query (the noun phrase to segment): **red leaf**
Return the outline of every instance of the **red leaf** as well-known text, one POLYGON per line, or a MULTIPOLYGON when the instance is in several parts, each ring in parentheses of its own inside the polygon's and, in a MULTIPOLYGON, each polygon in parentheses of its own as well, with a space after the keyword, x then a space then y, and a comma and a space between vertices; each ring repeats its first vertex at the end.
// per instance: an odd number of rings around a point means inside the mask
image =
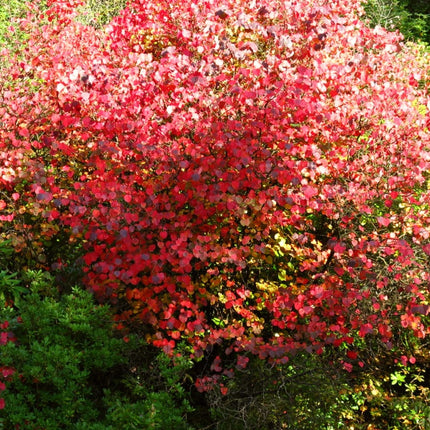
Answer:
POLYGON ((68 127, 76 123, 76 118, 70 116, 64 115, 62 115, 61 118, 61 122, 64 127, 68 127))
POLYGON ((385 217, 377 217, 377 222, 378 220, 379 225, 386 227, 389 225, 390 225, 391 221, 389 218, 385 217))
POLYGON ((360 337, 364 338, 366 334, 370 334, 373 333, 373 328, 372 324, 368 323, 364 323, 360 328, 359 333, 360 337))
POLYGON ((309 199, 317 195, 318 195, 318 190, 310 186, 304 186, 302 189, 304 195, 309 199))
POLYGON ((352 359, 356 359, 358 356, 357 352, 355 351, 348 350, 347 353, 348 358, 352 359))

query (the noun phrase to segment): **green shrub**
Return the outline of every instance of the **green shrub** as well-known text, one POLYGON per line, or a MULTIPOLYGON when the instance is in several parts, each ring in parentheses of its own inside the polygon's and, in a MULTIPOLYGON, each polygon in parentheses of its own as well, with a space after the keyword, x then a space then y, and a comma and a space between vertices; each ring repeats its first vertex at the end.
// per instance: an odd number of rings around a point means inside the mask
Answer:
POLYGON ((150 429, 169 429, 182 430, 191 429, 186 420, 187 415, 193 411, 188 399, 188 395, 184 389, 183 382, 188 376, 187 371, 192 367, 192 362, 182 357, 177 357, 175 363, 163 353, 160 353, 153 358, 146 357, 147 366, 134 367, 127 379, 127 385, 135 402, 125 401, 115 393, 107 392, 106 399, 108 407, 107 421, 116 429, 122 429, 126 428, 131 430, 150 429))
POLYGON ((8 308, 6 315, 10 322, 10 328, 17 339, 15 343, 10 342, 2 347, 2 364, 16 369, 15 374, 8 384, 4 394, 6 406, 1 416, 6 428, 11 428, 15 425, 30 429, 34 428, 53 429, 71 428, 81 421, 99 421, 104 407, 98 400, 103 388, 117 382, 121 367, 126 362, 122 352, 123 340, 113 337, 110 311, 107 307, 94 305, 92 297, 89 293, 76 289, 69 295, 64 296, 58 301, 52 297, 43 297, 38 290, 47 286, 34 281, 32 287, 38 286, 22 296, 16 306, 15 314, 12 319, 8 308))
POLYGON ((158 429, 188 429, 185 418, 191 408, 181 383, 191 362, 181 358, 174 366, 170 359, 142 342, 135 336, 130 336, 127 343, 114 332, 111 311, 107 305, 97 305, 89 292, 74 287, 70 293, 61 294, 55 286, 53 277, 46 271, 26 270, 20 275, 7 270, 7 258, 13 258, 8 242, 0 242, 0 270, 0 291, 2 302, 0 310, 0 322, 9 321, 7 329, 12 333, 14 341, 1 345, 1 365, 15 370, 14 374, 6 380, 6 390, 1 393, 5 400, 5 409, 0 411, 0 428, 39 429, 49 430, 66 429, 108 430, 153 428, 158 429))

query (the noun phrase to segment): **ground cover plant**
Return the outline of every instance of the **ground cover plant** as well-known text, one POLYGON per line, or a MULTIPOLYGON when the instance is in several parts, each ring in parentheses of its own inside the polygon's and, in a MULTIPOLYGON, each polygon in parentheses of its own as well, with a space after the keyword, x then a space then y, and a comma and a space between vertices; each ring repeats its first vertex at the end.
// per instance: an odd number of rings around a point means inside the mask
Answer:
MULTIPOLYGON (((412 393, 418 393, 422 376, 409 366, 427 366, 430 264, 428 62, 424 53, 404 44, 399 34, 365 26, 359 1, 214 2, 131 1, 113 19, 83 20, 83 2, 64 0, 29 4, 29 14, 15 30, 27 36, 19 46, 5 44, 2 53, 9 66, 0 70, 0 134, 1 236, 14 246, 9 272, 43 269, 56 276, 59 292, 68 298, 74 283, 82 282, 100 303, 111 305, 117 330, 124 339, 134 335, 174 358, 180 356, 195 364, 188 378, 218 409, 218 416, 229 416, 215 392, 227 397, 243 392, 234 378, 261 361, 284 370, 294 381, 295 369, 287 367, 304 354, 355 375, 358 386, 369 385, 369 372, 383 356, 391 364, 380 373, 397 384, 415 384, 412 393)), ((347 393, 338 402, 356 402, 357 411, 371 410, 374 400, 347 393)), ((302 411, 294 418, 267 417, 267 426, 304 425, 302 411)), ((420 426, 425 418, 427 394, 423 392, 414 425, 420 426)), ((14 297, 5 297, 5 308, 19 308, 14 297)), ((411 424, 400 405, 398 423, 411 424)), ((334 399, 330 419, 343 408, 334 399)), ((392 426, 377 415, 365 417, 392 426)), ((6 348, 11 343, 12 335, 1 338, 6 348)), ((343 420, 359 420, 356 412, 343 420)), ((342 423, 337 414, 330 425, 342 423)), ((6 319, 1 330, 8 332, 6 319)), ((373 389, 377 398, 382 388, 373 389)))

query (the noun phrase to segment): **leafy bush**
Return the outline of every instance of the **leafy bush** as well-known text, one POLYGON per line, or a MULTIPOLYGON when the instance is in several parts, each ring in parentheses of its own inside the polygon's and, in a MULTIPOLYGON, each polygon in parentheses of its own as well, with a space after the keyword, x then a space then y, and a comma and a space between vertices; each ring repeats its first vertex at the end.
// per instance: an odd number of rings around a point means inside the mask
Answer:
POLYGON ((33 278, 27 294, 22 294, 12 314, 10 309, 4 309, 2 313, 10 322, 9 327, 17 341, 2 346, 2 364, 16 370, 12 378, 8 383, 5 393, 6 408, 2 418, 7 429, 19 424, 21 428, 38 428, 51 429, 70 428, 76 423, 82 420, 90 422, 100 419, 101 410, 97 406, 97 398, 102 387, 111 383, 112 369, 124 364, 121 339, 116 339, 112 334, 111 315, 107 307, 95 306, 91 295, 87 292, 75 289, 72 294, 64 296, 58 301, 45 293, 52 283, 52 278, 28 274, 33 278))
MULTIPOLYGON (((430 253, 429 206, 429 63, 396 35, 378 27, 369 29, 359 20, 362 10, 357 0, 312 1, 261 2, 258 9, 246 2, 134 1, 103 27, 84 24, 77 0, 50 2, 42 26, 37 12, 20 25, 29 38, 18 56, 6 55, 11 67, 1 70, 0 129, 1 235, 13 244, 20 271, 75 265, 85 270, 85 283, 99 301, 112 304, 117 322, 171 356, 182 355, 194 361, 191 379, 206 396, 227 395, 210 400, 218 421, 228 422, 230 398, 236 410, 245 410, 249 421, 261 419, 261 426, 315 426, 309 411, 318 406, 326 424, 333 425, 340 404, 326 391, 331 407, 320 406, 308 388, 299 385, 295 410, 282 419, 272 412, 282 410, 298 368, 292 357, 310 353, 309 369, 316 369, 321 355, 332 354, 332 363, 354 374, 386 354, 390 357, 415 357, 429 335, 428 261, 430 253), (283 367, 282 380, 289 388, 285 392, 265 390, 271 395, 268 415, 255 415, 249 402, 240 402, 247 378, 258 373, 260 369, 283 367)), ((142 364, 137 365, 128 402, 96 378, 109 382, 109 369, 126 365, 119 353, 108 358, 89 328, 102 322, 94 308, 86 317, 92 322, 76 326, 64 319, 70 302, 82 304, 86 297, 76 290, 55 298, 48 292, 33 292, 15 302, 24 322, 13 329, 21 343, 3 345, 8 354, 17 354, 16 390, 7 391, 18 422, 25 414, 33 420, 36 402, 62 409, 64 426, 90 425, 98 411, 108 411, 106 425, 122 426, 128 415, 136 427, 166 423, 180 427, 188 407, 182 391, 168 392, 164 379, 158 389, 142 381, 149 378, 142 364), (47 326, 25 326, 38 305, 47 326), (75 394, 82 383, 83 397, 95 402, 97 385, 100 403, 91 409, 75 394), (42 351, 60 364, 41 369, 42 351), (160 405, 178 406, 180 412, 168 414, 160 405), (28 387, 32 387, 25 403, 18 401, 28 387), (59 359, 67 344, 72 354, 59 359), (25 370, 29 376, 23 381, 17 376, 25 370), (52 390, 55 407, 47 400, 52 390), (27 334, 42 335, 37 342, 27 334)), ((345 402, 359 405, 362 399, 346 391, 345 402)), ((40 425, 51 426, 53 417, 42 416, 40 425)), ((321 373, 324 387, 329 386, 326 374, 321 373)))
POLYGON ((428 66, 417 62, 413 51, 402 45, 398 36, 379 28, 369 29, 358 20, 362 11, 357 0, 335 1, 321 8, 309 0, 278 5, 264 1, 258 9, 241 2, 133 2, 101 30, 78 22, 77 1, 54 1, 45 12, 47 23, 42 29, 30 16, 22 25, 30 39, 19 60, 0 78, 9 83, 12 76, 14 91, 5 90, 0 112, 5 127, 0 130, 4 151, 0 181, 5 190, 0 218, 21 254, 30 235, 41 256, 59 231, 67 231, 68 240, 82 243, 87 285, 100 301, 111 301, 119 317, 141 327, 147 340, 173 355, 179 343, 188 342, 190 356, 197 359, 216 347, 240 360, 249 353, 271 362, 286 363, 290 355, 304 349, 318 354, 333 346, 346 355, 343 364, 348 370, 357 363, 354 357, 375 341, 399 352, 404 347, 402 332, 422 340, 428 333, 428 260, 430 241, 428 222, 429 199, 428 66))
POLYGON ((1 345, 2 369, 13 369, 8 375, 4 394, 5 408, 0 414, 1 424, 8 429, 16 425, 21 429, 114 429, 169 428, 188 429, 183 417, 192 409, 180 384, 181 374, 187 368, 184 364, 173 368, 162 356, 145 362, 144 357, 131 359, 138 351, 145 352, 145 346, 135 338, 128 339, 128 343, 114 335, 111 311, 107 306, 96 305, 91 294, 76 288, 69 294, 59 295, 48 272, 36 272, 28 271, 21 281, 12 276, 14 282, 8 285, 17 294, 16 285, 22 282, 28 287, 18 289, 19 297, 15 297, 14 305, 4 306, 0 313, 0 321, 8 321, 7 328, 13 335, 13 341, 1 345), (158 384, 147 385, 149 378, 142 380, 134 375, 148 373, 147 366, 157 373, 158 384))

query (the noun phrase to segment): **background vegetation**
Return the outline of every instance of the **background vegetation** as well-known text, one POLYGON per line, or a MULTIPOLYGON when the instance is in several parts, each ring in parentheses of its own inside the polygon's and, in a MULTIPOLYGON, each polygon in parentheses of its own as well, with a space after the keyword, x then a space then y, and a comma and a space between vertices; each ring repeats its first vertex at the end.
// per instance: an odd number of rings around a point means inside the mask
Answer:
POLYGON ((391 30, 398 30, 404 35, 407 40, 418 41, 430 43, 430 3, 425 0, 369 0, 364 5, 368 19, 370 19, 371 25, 378 25, 391 30))

